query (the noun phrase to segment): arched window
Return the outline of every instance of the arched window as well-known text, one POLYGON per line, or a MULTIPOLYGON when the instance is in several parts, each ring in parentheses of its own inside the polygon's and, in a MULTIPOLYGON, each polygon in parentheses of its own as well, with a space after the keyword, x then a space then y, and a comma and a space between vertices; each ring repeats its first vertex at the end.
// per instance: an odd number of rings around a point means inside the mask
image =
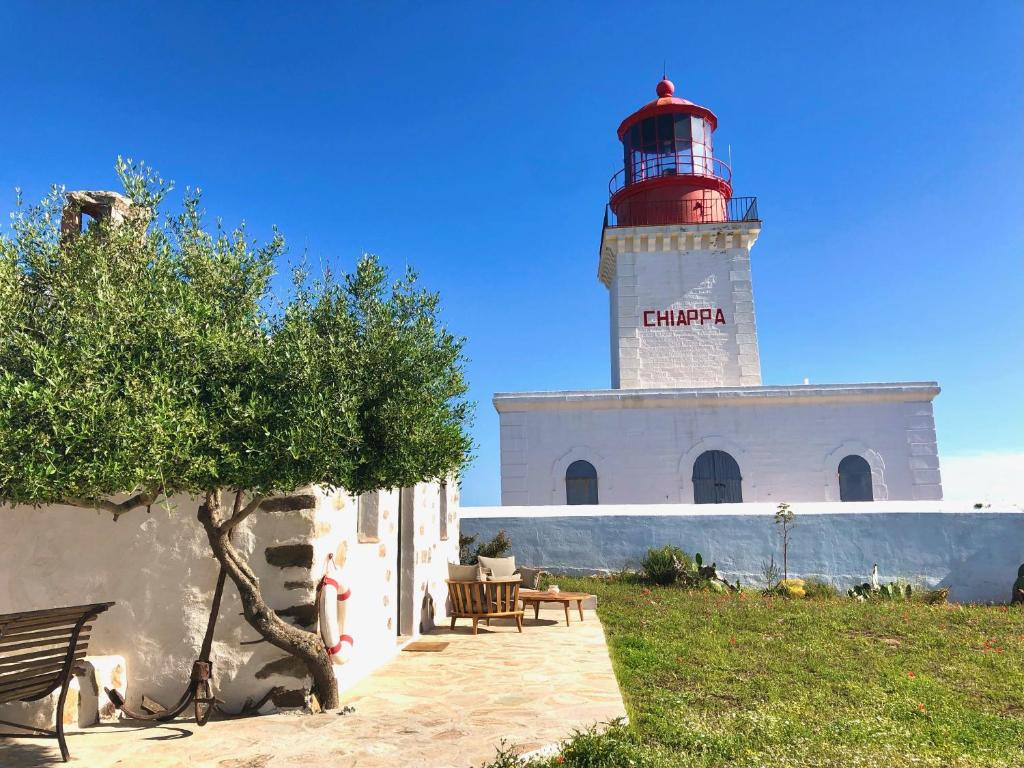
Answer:
POLYGON ((570 464, 566 471, 565 479, 566 489, 566 503, 570 505, 585 504, 598 504, 598 483, 596 469, 592 464, 584 460, 578 460, 570 464))
POLYGON ((838 469, 840 492, 840 500, 844 502, 853 501, 873 501, 873 495, 871 469, 868 463, 861 455, 850 455, 845 457, 840 461, 838 469))
POLYGON ((694 462, 692 480, 694 488, 694 504, 714 503, 742 503, 742 479, 739 467, 734 458, 726 452, 717 450, 703 452, 694 462))

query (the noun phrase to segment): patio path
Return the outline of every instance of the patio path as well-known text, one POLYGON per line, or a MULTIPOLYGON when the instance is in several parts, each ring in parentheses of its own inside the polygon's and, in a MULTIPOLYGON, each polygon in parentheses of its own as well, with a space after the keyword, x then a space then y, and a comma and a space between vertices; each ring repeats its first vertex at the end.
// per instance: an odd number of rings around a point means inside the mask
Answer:
MULTIPOLYGON (((451 643, 438 653, 405 652, 342 695, 342 703, 356 709, 350 714, 327 713, 314 716, 283 714, 211 722, 202 729, 187 721, 142 729, 135 723, 84 729, 68 735, 72 763, 91 768, 144 765, 148 768, 206 767, 225 768, 349 768, 470 768, 492 759, 502 738, 521 751, 531 751, 562 739, 574 729, 625 715, 599 621, 592 610, 581 624, 576 614, 567 629, 562 610, 543 610, 537 622, 529 611, 523 635, 503 621, 473 637, 465 620, 452 634, 445 627, 424 638, 451 643)), ((63 766, 53 740, 0 740, 0 766, 63 766)))

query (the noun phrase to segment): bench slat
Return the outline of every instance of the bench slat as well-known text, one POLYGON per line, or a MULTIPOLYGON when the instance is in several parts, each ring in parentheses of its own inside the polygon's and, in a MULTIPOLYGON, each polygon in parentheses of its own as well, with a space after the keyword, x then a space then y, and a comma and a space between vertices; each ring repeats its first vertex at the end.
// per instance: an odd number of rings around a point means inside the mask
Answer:
POLYGON ((32 672, 23 674, 16 679, 4 681, 0 681, 0 699, 5 698, 8 694, 28 687, 31 685, 42 685, 52 681, 57 681, 61 680, 60 670, 41 673, 32 672))
POLYGON ((64 656, 67 654, 69 643, 65 643, 63 649, 55 649, 51 648, 8 656, 0 656, 0 669, 18 666, 22 666, 28 662, 53 656, 64 656))
MULTIPOLYGON (((75 625, 70 625, 66 627, 51 627, 38 629, 26 628, 26 630, 0 636, 0 649, 6 644, 38 639, 42 640, 52 637, 60 637, 69 638, 73 632, 75 625)), ((83 627, 83 631, 90 627, 92 619, 88 621, 83 627)))
MULTIPOLYGON (((0 641, 0 662, 4 659, 3 654, 19 650, 32 649, 41 649, 51 646, 62 649, 66 652, 67 647, 70 641, 70 633, 65 633, 50 639, 45 639, 27 642, 5 644, 0 641)), ((78 643, 78 647, 87 647, 90 636, 88 632, 83 631, 79 636, 78 643)))
POLYGON ((0 626, 0 636, 6 637, 16 634, 50 628, 67 627, 72 628, 85 614, 80 613, 63 616, 32 618, 0 626))
POLYGON ((0 628, 10 621, 39 617, 72 614, 82 615, 93 611, 102 612, 115 604, 112 602, 102 602, 104 603, 87 604, 29 611, 5 614, 0 614, 0 628))
POLYGON ((34 701, 39 699, 60 687, 60 681, 56 678, 40 685, 32 685, 26 688, 20 688, 4 693, 0 693, 0 703, 9 703, 13 701, 34 701))
POLYGON ((102 603, 97 606, 86 606, 70 608, 56 609, 52 611, 32 612, 32 615, 16 614, 8 614, 0 615, 0 637, 46 628, 77 624, 83 617, 90 620, 106 610, 102 603))
POLYGON ((52 666, 37 669, 19 670, 16 674, 0 677, 0 691, 24 685, 24 681, 39 679, 59 678, 62 669, 62 665, 50 665, 52 666))
MULTIPOLYGON (((24 671, 35 670, 40 672, 47 668, 62 669, 67 657, 66 650, 59 655, 53 655, 49 657, 18 664, 15 666, 9 666, 5 668, 0 668, 0 681, 15 679, 17 675, 24 671)), ((75 661, 88 655, 86 649, 77 649, 74 657, 75 661)))
POLYGON ((27 700, 31 698, 36 699, 41 697, 60 687, 60 677, 54 676, 47 681, 39 683, 26 684, 25 687, 0 692, 0 704, 27 700))

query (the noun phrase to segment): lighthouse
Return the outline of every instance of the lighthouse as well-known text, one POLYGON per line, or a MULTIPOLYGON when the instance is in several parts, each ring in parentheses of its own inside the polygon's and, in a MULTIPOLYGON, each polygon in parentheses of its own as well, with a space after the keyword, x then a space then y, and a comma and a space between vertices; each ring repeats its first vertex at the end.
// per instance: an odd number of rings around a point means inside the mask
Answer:
POLYGON ((665 77, 656 85, 656 98, 624 119, 617 130, 623 149, 623 165, 609 181, 609 199, 602 233, 598 275, 609 291, 612 388, 747 386, 761 384, 761 377, 750 267, 750 251, 760 231, 756 197, 734 197, 730 165, 715 156, 713 137, 719 122, 712 110, 675 95, 675 85, 665 77))
POLYGON ((704 504, 795 501, 941 500, 942 488, 932 403, 940 390, 934 381, 836 384, 762 384, 750 255, 762 229, 756 198, 734 195, 732 169, 715 154, 714 139, 719 119, 710 109, 676 95, 675 85, 665 77, 656 85, 656 98, 628 115, 617 128, 623 159, 610 180, 599 249, 598 276, 609 292, 611 389, 496 393, 492 399, 500 421, 502 505, 704 504))

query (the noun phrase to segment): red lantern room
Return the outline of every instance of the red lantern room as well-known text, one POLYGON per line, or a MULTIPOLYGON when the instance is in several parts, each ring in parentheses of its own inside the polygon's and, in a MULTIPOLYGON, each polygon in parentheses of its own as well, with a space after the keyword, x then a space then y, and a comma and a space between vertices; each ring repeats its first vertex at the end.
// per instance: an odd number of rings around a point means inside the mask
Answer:
POLYGON ((674 84, 665 77, 656 85, 657 98, 627 117, 619 126, 618 135, 624 147, 624 167, 612 177, 609 185, 610 207, 616 226, 635 226, 721 222, 748 217, 746 210, 733 217, 731 170, 727 164, 714 157, 712 136, 717 126, 717 117, 708 109, 674 95, 674 84))

